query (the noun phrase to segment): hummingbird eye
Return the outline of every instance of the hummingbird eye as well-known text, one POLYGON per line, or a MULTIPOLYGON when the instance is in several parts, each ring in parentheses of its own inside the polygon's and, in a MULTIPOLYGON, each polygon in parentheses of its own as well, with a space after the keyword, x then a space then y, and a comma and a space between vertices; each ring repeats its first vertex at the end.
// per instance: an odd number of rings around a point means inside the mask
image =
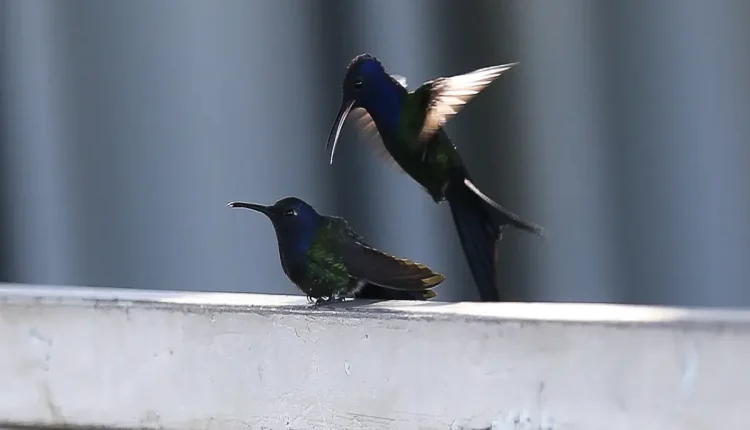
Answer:
POLYGON ((360 90, 362 87, 363 83, 361 78, 357 78, 354 83, 354 87, 356 90, 360 90))
POLYGON ((297 211, 293 208, 286 210, 284 213, 285 216, 295 216, 297 215, 297 211))

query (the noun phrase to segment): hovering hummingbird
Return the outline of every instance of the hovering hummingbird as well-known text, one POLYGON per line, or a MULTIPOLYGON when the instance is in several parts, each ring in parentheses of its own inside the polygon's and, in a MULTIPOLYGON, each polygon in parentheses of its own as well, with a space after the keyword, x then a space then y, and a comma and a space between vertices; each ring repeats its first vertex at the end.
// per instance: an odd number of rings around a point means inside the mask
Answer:
POLYGON ((311 302, 315 299, 315 306, 323 303, 339 301, 348 296, 365 299, 426 300, 437 295, 432 289, 444 281, 444 276, 421 264, 387 254, 372 247, 341 218, 321 215, 310 205, 297 197, 286 197, 269 206, 237 201, 228 203, 229 207, 250 209, 266 215, 272 222, 276 233, 282 269, 289 279, 304 293, 311 302))
POLYGON ((359 127, 387 161, 394 162, 424 188, 436 203, 448 201, 461 244, 483 301, 499 301, 495 272, 496 242, 501 238, 504 227, 508 225, 542 236, 542 227, 522 219, 517 215, 505 209, 485 195, 475 186, 457 150, 444 130, 443 125, 477 94, 503 73, 518 63, 512 63, 483 68, 465 74, 438 78, 424 83, 415 90, 408 91, 405 77, 389 74, 377 58, 369 54, 363 54, 354 58, 348 66, 342 87, 342 98, 340 108, 329 135, 326 148, 330 151, 330 163, 332 163, 339 135, 345 121, 350 113, 358 117, 359 127))

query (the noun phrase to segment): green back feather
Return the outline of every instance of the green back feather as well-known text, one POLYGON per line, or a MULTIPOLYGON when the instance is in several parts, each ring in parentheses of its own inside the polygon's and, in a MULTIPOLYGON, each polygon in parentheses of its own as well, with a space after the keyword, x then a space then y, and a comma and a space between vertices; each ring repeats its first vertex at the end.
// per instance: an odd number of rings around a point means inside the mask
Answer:
POLYGON ((342 230, 332 222, 328 218, 318 230, 307 253, 307 269, 305 273, 305 282, 317 285, 320 285, 336 294, 341 294, 349 287, 350 274, 341 256, 336 254, 336 245, 341 239, 342 230))

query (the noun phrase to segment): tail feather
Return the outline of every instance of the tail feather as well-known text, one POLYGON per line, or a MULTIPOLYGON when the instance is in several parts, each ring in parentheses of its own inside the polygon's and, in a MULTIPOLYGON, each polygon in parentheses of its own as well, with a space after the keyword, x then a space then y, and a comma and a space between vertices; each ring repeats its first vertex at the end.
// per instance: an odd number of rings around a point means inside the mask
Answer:
POLYGON ((488 213, 483 207, 482 201, 465 187, 461 187, 448 195, 448 200, 453 218, 459 237, 460 242, 479 292, 480 300, 493 302, 501 300, 496 285, 495 256, 495 242, 500 237, 502 229, 497 223, 493 222, 488 213))
POLYGON ((519 216, 507 210, 492 200, 480 191, 468 178, 464 178, 463 182, 466 187, 479 197, 496 212, 495 217, 501 225, 508 224, 512 225, 520 230, 524 230, 539 236, 544 236, 544 229, 540 226, 531 222, 524 220, 519 216))
POLYGON ((398 290, 381 287, 374 284, 368 283, 361 289, 355 293, 354 298, 359 299, 388 300, 415 300, 420 301, 432 299, 437 296, 437 292, 430 290, 414 291, 398 290))
POLYGON ((499 205, 480 192, 466 176, 464 172, 460 172, 458 177, 451 181, 446 190, 446 195, 463 250, 465 254, 482 301, 500 301, 500 295, 496 285, 496 272, 495 268, 496 254, 496 243, 501 237, 503 229, 508 225, 542 236, 544 231, 540 226, 524 220, 499 205))

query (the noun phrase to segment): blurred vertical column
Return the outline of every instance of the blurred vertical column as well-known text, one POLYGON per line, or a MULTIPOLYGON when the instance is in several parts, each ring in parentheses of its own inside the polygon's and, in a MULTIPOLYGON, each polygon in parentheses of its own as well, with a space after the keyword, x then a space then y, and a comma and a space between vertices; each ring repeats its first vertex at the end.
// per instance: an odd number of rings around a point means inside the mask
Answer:
POLYGON ((58 40, 59 30, 56 26, 55 8, 52 2, 17 0, 3 1, 3 44, 0 54, 2 58, 2 112, 5 131, 2 152, 2 170, 4 191, 2 204, 3 218, 8 221, 8 236, 3 238, 10 264, 7 279, 15 281, 47 283, 60 281, 70 276, 70 239, 66 227, 69 222, 67 199, 69 190, 65 181, 65 154, 63 104, 59 71, 61 56, 54 41, 58 40))
MULTIPOLYGON (((493 195, 498 202, 527 220, 541 224, 541 211, 530 203, 534 199, 531 178, 541 173, 534 152, 528 151, 523 131, 522 114, 525 93, 523 85, 528 81, 526 75, 526 60, 519 52, 519 22, 517 10, 522 2, 500 2, 489 0, 484 15, 492 20, 486 27, 487 55, 486 65, 513 62, 521 63, 502 76, 493 86, 485 91, 491 96, 486 98, 483 121, 487 130, 479 128, 482 133, 475 139, 480 141, 479 154, 488 154, 479 158, 490 165, 488 169, 495 177, 493 195)), ((534 265, 529 263, 544 258, 546 244, 543 239, 515 229, 507 229, 498 248, 498 287, 508 300, 535 300, 532 282, 534 265)))
POLYGON ((680 2, 632 3, 610 11, 613 31, 617 31, 610 56, 613 150, 619 169, 611 174, 619 178, 618 192, 622 198, 618 211, 621 220, 620 235, 623 246, 621 276, 626 281, 624 299, 637 302, 694 305, 746 306, 750 304, 750 191, 750 52, 746 46, 750 36, 750 4, 743 2, 708 2, 691 0, 680 2))
POLYGON ((227 200, 247 199, 270 203, 285 195, 298 195, 314 202, 324 195, 318 166, 308 160, 323 146, 307 144, 316 118, 310 112, 315 93, 305 75, 306 65, 315 64, 315 54, 302 42, 310 37, 310 12, 314 5, 286 0, 270 2, 214 2, 188 1, 172 4, 136 0, 127 2, 36 2, 23 0, 13 4, 19 21, 13 58, 19 61, 13 68, 19 91, 11 102, 19 106, 11 161, 15 167, 16 244, 23 258, 18 267, 18 280, 152 288, 293 292, 280 268, 273 230, 266 219, 248 212, 232 211, 226 207, 227 200))
MULTIPOLYGON (((454 234, 452 221, 447 203, 436 205, 420 186, 397 167, 382 162, 370 149, 361 144, 357 151, 366 151, 370 160, 362 173, 368 177, 366 188, 363 193, 369 201, 370 221, 368 229, 373 235, 372 242, 392 252, 429 265, 434 269, 446 275, 447 279, 438 289, 439 299, 447 301, 473 299, 475 288, 466 285, 464 277, 460 276, 463 256, 454 249, 447 248, 445 236, 454 234)), ((369 0, 358 3, 360 9, 357 22, 360 34, 358 53, 369 52, 377 56, 383 63, 387 71, 407 77, 408 87, 413 90, 434 72, 435 56, 438 52, 432 46, 435 34, 445 31, 436 19, 439 7, 427 0, 410 1, 406 2, 395 0, 379 1, 369 0)))
POLYGON ((317 61, 310 70, 318 74, 317 84, 313 84, 319 91, 319 96, 314 106, 309 106, 310 112, 315 114, 318 119, 318 133, 311 137, 310 143, 319 151, 310 161, 323 169, 328 175, 329 182, 326 186, 326 192, 332 204, 320 208, 326 213, 345 218, 357 232, 363 235, 376 246, 382 246, 369 228, 373 224, 380 223, 373 211, 373 201, 369 198, 368 185, 370 178, 367 172, 373 161, 372 153, 364 142, 358 138, 355 121, 351 116, 342 129, 337 147, 333 164, 329 164, 329 154, 325 147, 327 138, 341 102, 342 83, 348 64, 355 55, 366 49, 361 42, 363 30, 358 18, 361 13, 363 3, 339 0, 327 2, 327 8, 317 8, 313 20, 317 54, 317 61))
POLYGON ((614 4, 579 2, 558 6, 528 1, 519 7, 521 45, 529 74, 525 120, 529 151, 537 158, 535 204, 545 209, 550 235, 550 258, 539 268, 538 299, 597 300, 693 305, 747 305, 750 301, 750 269, 747 264, 750 253, 750 197, 746 185, 750 179, 750 123, 750 63, 745 42, 750 36, 746 23, 750 7, 744 3, 692 1, 614 4))
MULTIPOLYGON (((7 32, 9 24, 8 15, 10 2, 0 2, 0 202, 9 202, 9 173, 5 167, 8 155, 4 149, 8 147, 9 131, 9 120, 8 115, 9 109, 7 105, 8 97, 8 70, 7 65, 8 61, 7 54, 8 39, 7 32)), ((11 279, 12 261, 11 225, 8 211, 0 209, 0 281, 6 281, 11 279)))
POLYGON ((603 73, 597 62, 595 46, 597 23, 591 9, 594 2, 523 2, 517 6, 520 58, 523 72, 514 76, 520 87, 525 159, 533 160, 534 166, 527 176, 530 186, 530 212, 542 215, 536 220, 547 228, 548 237, 543 258, 531 261, 535 300, 612 301, 617 300, 617 253, 614 230, 618 219, 612 203, 612 178, 608 167, 609 155, 606 140, 606 119, 602 115, 601 89, 604 81, 603 73))

